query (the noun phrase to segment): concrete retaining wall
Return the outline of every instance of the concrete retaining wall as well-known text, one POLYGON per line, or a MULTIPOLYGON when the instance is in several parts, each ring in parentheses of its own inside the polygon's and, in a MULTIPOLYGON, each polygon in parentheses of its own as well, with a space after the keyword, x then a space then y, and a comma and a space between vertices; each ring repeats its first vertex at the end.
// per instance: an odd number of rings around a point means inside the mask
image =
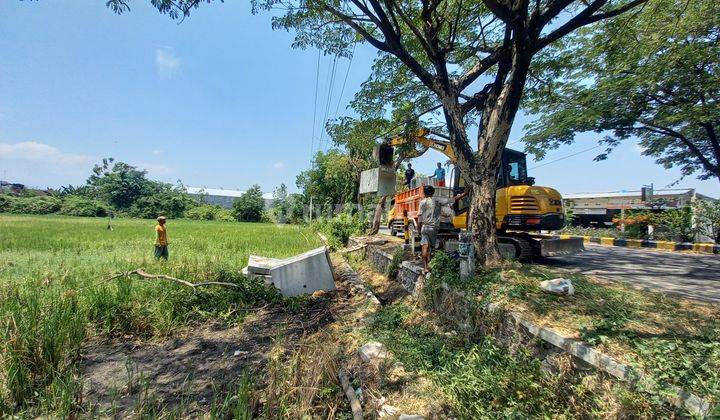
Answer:
MULTIPOLYGON (((364 258, 371 262, 374 267, 379 271, 385 273, 387 268, 392 261, 393 255, 383 248, 383 245, 366 244, 350 238, 348 245, 349 249, 356 249, 361 252, 364 258)), ((422 276, 422 268, 407 261, 403 261, 398 269, 397 280, 400 281, 405 289, 412 294, 415 290, 415 287, 419 277, 422 276)))

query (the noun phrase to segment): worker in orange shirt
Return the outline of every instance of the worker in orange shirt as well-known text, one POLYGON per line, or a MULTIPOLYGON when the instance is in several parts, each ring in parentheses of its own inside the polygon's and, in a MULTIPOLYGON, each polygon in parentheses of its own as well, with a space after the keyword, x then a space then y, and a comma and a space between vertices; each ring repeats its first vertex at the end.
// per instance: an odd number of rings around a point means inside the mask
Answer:
POLYGON ((156 259, 161 259, 167 260, 169 255, 168 250, 167 230, 166 223, 166 216, 159 216, 157 219, 158 224, 155 226, 156 238, 155 246, 155 250, 154 254, 156 259))

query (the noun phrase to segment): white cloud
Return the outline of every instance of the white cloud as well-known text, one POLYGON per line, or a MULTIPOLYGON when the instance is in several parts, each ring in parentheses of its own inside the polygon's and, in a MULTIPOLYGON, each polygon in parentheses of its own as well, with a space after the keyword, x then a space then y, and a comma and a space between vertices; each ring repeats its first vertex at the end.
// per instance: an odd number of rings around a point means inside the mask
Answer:
POLYGON ((645 149, 639 144, 635 144, 633 147, 635 151, 641 154, 643 153, 645 149))
POLYGON ((76 154, 64 153, 55 147, 45 144, 33 141, 26 141, 13 144, 7 143, 0 143, 0 159, 14 160, 38 163, 46 163, 67 166, 82 164, 88 162, 90 158, 86 155, 76 154))
POLYGON ((155 63, 158 74, 163 77, 171 78, 175 72, 180 68, 180 60, 175 55, 173 49, 166 47, 157 48, 155 52, 155 63))
POLYGON ((153 150, 152 149, 151 154, 157 156, 162 154, 162 150, 159 150, 155 149, 157 150, 153 150))
POLYGON ((171 173, 172 171, 171 167, 163 164, 151 163, 140 163, 136 165, 136 166, 147 171, 151 176, 160 177, 165 176, 171 173))
POLYGON ((278 161, 273 164, 273 168, 280 169, 285 167, 285 163, 282 161, 278 161))

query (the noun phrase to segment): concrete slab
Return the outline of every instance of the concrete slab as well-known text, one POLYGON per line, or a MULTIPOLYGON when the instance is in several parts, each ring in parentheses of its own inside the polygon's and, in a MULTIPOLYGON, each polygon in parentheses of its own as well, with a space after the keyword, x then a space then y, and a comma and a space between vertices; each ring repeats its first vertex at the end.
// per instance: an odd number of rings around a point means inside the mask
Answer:
POLYGON ((265 284, 270 285, 272 284, 272 281, 270 275, 259 274, 249 271, 248 267, 246 265, 241 271, 241 273, 245 276, 252 278, 259 278, 264 281, 265 284))
POLYGON ((328 251, 326 247, 321 247, 299 255, 283 260, 280 264, 270 268, 269 272, 273 283, 278 290, 285 296, 295 296, 312 293, 318 290, 322 290, 326 291, 335 290, 334 275, 330 262, 328 251))
POLYGON ((256 274, 269 275, 272 268, 282 264, 285 260, 273 258, 254 255, 250 255, 248 259, 248 272, 256 274))

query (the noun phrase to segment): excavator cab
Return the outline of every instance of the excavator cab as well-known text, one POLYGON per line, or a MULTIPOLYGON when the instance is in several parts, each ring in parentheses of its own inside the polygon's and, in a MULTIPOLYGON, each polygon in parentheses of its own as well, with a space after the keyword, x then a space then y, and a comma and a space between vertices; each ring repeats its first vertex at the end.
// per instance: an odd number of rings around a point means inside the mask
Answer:
MULTIPOLYGON (((502 156, 502 162, 498 172, 496 189, 499 189, 511 186, 525 185, 530 186, 534 185, 535 179, 527 176, 527 162, 525 153, 511 149, 504 149, 502 156)), ((458 167, 451 168, 450 185, 455 196, 465 191, 465 182, 458 167)), ((455 203, 454 210, 456 214, 464 213, 469 208, 470 202, 469 195, 455 203)))
POLYGON ((517 150, 509 149, 504 149, 502 156, 502 161, 500 173, 498 175, 498 179, 497 188, 502 188, 513 185, 533 185, 535 180, 531 177, 527 177, 527 169, 526 154, 517 150))

